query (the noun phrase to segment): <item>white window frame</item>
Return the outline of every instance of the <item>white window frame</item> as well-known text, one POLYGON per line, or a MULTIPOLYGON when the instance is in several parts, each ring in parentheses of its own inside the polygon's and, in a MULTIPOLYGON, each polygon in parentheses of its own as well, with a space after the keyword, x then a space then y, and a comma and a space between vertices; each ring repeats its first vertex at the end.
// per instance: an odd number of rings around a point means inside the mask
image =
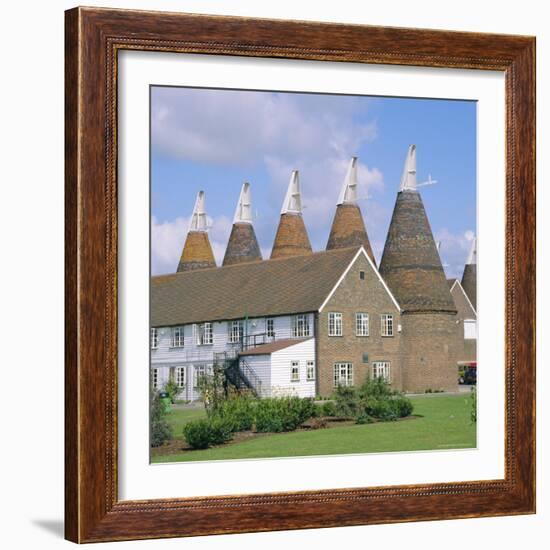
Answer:
POLYGON ((333 337, 339 337, 343 336, 343 314, 339 312, 328 312, 328 336, 333 337))
POLYGON ((174 381, 176 384, 178 388, 184 388, 186 384, 187 380, 187 378, 186 367, 175 367, 174 376, 174 381))
POLYGON ((293 382, 299 382, 300 380, 300 374, 299 361, 295 360, 291 361, 290 381, 293 382))
POLYGON ((208 376, 212 375, 213 371, 213 367, 210 365, 200 364, 192 366, 194 370, 193 373, 193 378, 194 382, 193 384, 195 391, 198 387, 199 377, 204 376, 208 376))
POLYGON ((391 361, 372 361, 372 374, 373 378, 381 378, 390 384, 391 380, 391 361))
POLYGON ((357 337, 369 337, 369 314, 365 312, 357 312, 356 315, 355 332, 357 337))
POLYGON ((212 322, 203 322, 205 323, 196 324, 194 325, 195 335, 195 339, 196 345, 200 346, 207 345, 213 345, 213 326, 212 322))
POLYGON ((236 320, 229 322, 228 326, 229 332, 229 343, 239 343, 243 341, 244 335, 244 320, 236 320))
POLYGON ((275 319, 273 318, 267 318, 266 321, 266 333, 267 337, 274 338, 275 338, 275 319))
POLYGON ((314 381, 315 379, 315 361, 311 360, 307 360, 306 363, 306 380, 309 381, 314 381))
POLYGON ((158 329, 155 327, 151 327, 150 332, 150 346, 152 350, 157 349, 158 349, 159 335, 158 329))
POLYGON ((152 388, 156 390, 159 386, 159 369, 157 368, 152 368, 151 379, 152 388))
POLYGON ((176 348, 183 348, 185 340, 184 335, 184 326, 172 327, 172 338, 171 347, 176 348))
POLYGON ((381 337, 394 337, 394 314, 381 314, 381 337))
POLYGON ((335 362, 333 368, 333 379, 334 387, 343 386, 353 386, 353 363, 349 362, 335 362))
POLYGON ((310 337, 310 324, 309 315, 305 314, 301 314, 292 316, 292 337, 295 338, 310 337))

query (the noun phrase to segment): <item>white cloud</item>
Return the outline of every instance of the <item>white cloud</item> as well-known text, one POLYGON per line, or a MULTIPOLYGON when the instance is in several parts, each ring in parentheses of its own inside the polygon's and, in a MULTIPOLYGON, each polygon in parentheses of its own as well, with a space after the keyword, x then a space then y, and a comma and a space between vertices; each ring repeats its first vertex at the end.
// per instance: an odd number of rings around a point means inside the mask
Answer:
POLYGON ((366 123, 358 122, 357 114, 359 108, 364 109, 365 102, 360 103, 354 98, 336 99, 330 96, 306 96, 288 94, 172 88, 154 88, 152 107, 152 142, 156 151, 172 157, 195 161, 234 165, 249 165, 261 161, 266 151, 272 156, 289 161, 306 159, 319 161, 328 158, 346 158, 354 154, 362 142, 374 139, 376 135, 376 125, 373 121, 366 123))
MULTIPOLYGON (((151 264, 152 275, 156 275, 175 272, 179 261, 189 226, 189 218, 179 217, 172 221, 160 222, 153 216, 151 222, 151 264)), ((210 227, 209 238, 217 264, 221 266, 232 224, 230 219, 224 216, 209 220, 210 227)))
POLYGON ((441 242, 440 254, 448 278, 461 278, 464 268, 471 246, 475 234, 473 230, 467 230, 461 233, 455 234, 451 232, 448 229, 444 228, 436 232, 435 237, 436 242, 441 242))
MULTIPOLYGON (((277 216, 292 170, 299 169, 304 208, 304 218, 314 249, 324 248, 338 195, 351 156, 356 155, 363 145, 375 139, 377 132, 376 122, 366 118, 369 101, 348 96, 286 94, 175 88, 155 88, 153 92, 152 111, 152 142, 154 151, 168 157, 196 162, 243 168, 262 168, 268 173, 267 190, 273 208, 271 215, 277 216)), ((382 191, 384 186, 383 175, 376 167, 369 166, 358 160, 359 196, 364 199, 382 191)), ((255 225, 261 246, 270 248, 276 227, 273 220, 267 225, 268 214, 264 211, 255 225)), ((361 205, 366 215, 367 228, 377 204, 372 201, 361 201, 361 205)), ((210 239, 218 257, 225 248, 226 238, 221 241, 210 239)), ((218 218, 212 231, 217 230, 218 218)))

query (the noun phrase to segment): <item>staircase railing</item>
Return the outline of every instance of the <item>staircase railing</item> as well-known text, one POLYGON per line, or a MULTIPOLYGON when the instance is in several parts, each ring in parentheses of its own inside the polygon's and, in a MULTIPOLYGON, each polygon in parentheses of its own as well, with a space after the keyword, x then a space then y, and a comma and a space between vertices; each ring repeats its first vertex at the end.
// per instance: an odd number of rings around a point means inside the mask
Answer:
POLYGON ((269 343, 273 342, 276 338, 274 333, 270 334, 266 333, 256 333, 258 334, 243 335, 241 343, 241 347, 243 351, 252 348, 269 343))
POLYGON ((261 379, 248 363, 234 351, 229 352, 214 353, 214 362, 216 366, 222 369, 225 377, 226 384, 230 384, 238 389, 246 388, 250 390, 257 396, 261 396, 261 379))

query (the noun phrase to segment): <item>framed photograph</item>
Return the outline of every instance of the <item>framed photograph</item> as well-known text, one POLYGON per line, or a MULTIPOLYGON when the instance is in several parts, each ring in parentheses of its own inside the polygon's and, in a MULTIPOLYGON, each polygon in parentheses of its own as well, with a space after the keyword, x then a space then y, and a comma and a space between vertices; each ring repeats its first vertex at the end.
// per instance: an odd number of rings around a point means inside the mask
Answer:
POLYGON ((66 14, 66 538, 77 543, 535 513, 535 41, 532 37, 75 7, 66 14))

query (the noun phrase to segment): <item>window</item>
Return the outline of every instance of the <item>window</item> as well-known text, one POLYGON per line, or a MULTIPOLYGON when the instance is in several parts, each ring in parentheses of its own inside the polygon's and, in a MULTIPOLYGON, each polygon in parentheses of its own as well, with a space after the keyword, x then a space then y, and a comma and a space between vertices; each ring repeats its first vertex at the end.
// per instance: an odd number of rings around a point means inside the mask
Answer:
POLYGON ((328 314, 328 336, 342 336, 342 313, 336 313, 332 312, 328 314))
POLYGON ((476 339, 476 321, 474 320, 464 320, 464 339, 476 339))
POLYGON ((158 368, 154 368, 152 369, 152 373, 151 380, 153 389, 157 389, 158 388, 159 376, 159 370, 158 368))
POLYGON ((390 377, 390 362, 386 361, 377 361, 372 363, 373 374, 373 378, 381 378, 387 382, 390 382, 391 378, 390 377))
POLYGON ((195 327, 196 341, 197 345, 212 345, 213 343, 212 322, 206 322, 193 326, 195 327))
POLYGON ((212 366, 202 365, 195 365, 194 370, 194 388, 196 389, 199 385, 200 381, 205 378, 212 374, 212 366))
POLYGON ((172 347, 184 347, 184 327, 174 327, 172 330, 172 347))
POLYGON ((306 364, 306 380, 311 381, 315 380, 315 364, 313 360, 308 360, 306 364))
POLYGON ((293 382, 297 382, 300 380, 299 369, 299 362, 297 361, 292 361, 291 364, 291 381, 293 382))
POLYGON ((305 337, 310 336, 310 328, 309 319, 308 315, 296 315, 292 317, 292 336, 296 338, 305 337))
POLYGON ((360 270, 359 275, 360 280, 365 280, 365 271, 361 271, 360 270))
POLYGON ((334 386, 353 386, 353 364, 348 362, 334 363, 334 386))
POLYGON ((229 343, 238 343, 243 340, 244 330, 244 321, 240 320, 230 322, 228 326, 229 330, 229 343))
POLYGON ((369 317, 368 313, 356 313, 356 336, 369 336, 369 317))
POLYGON ((151 349, 157 349, 158 347, 158 329, 156 328, 151 328, 150 333, 150 343, 151 349))
POLYGON ((381 314, 381 336, 394 336, 393 325, 393 315, 389 314, 381 314))
POLYGON ((275 338, 274 320, 273 318, 270 318, 266 319, 266 330, 267 336, 271 338, 275 338))
POLYGON ((176 385, 180 388, 184 388, 185 387, 186 379, 186 371, 185 367, 176 367, 175 370, 175 381, 176 385))

